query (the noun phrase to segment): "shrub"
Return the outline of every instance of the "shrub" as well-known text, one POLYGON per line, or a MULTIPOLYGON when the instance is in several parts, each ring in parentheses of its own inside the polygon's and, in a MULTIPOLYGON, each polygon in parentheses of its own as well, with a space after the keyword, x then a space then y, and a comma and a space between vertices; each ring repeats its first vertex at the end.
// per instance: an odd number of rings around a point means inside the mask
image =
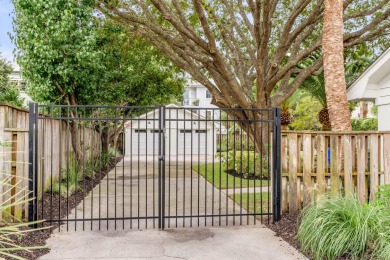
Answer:
POLYGON ((260 154, 252 151, 230 151, 226 153, 221 153, 221 157, 223 161, 224 167, 228 170, 234 170, 245 178, 251 178, 255 177, 260 178, 268 178, 268 161, 267 157, 261 158, 260 154))
POLYGON ((45 191, 59 194, 63 197, 69 196, 73 194, 79 190, 84 177, 87 178, 93 178, 95 172, 98 172, 110 162, 110 160, 116 156, 120 156, 121 154, 118 150, 110 146, 106 153, 103 153, 99 159, 94 163, 92 159, 86 160, 84 167, 78 170, 75 166, 71 164, 67 169, 63 169, 61 173, 61 179, 57 180, 53 179, 53 183, 51 187, 49 186, 45 191))
POLYGON ((373 207, 377 207, 377 210, 381 211, 381 224, 380 222, 381 229, 378 233, 374 245, 373 257, 376 259, 390 259, 390 185, 379 186, 379 191, 376 195, 376 200, 372 204, 373 207))
MULTIPOLYGON (((390 222, 389 215, 387 215, 387 220, 382 222, 382 229, 378 234, 374 244, 374 250, 372 256, 373 259, 384 260, 389 260, 390 258, 390 222)), ((390 214, 390 212, 387 213, 390 214)))
POLYGON ((347 255, 355 258, 361 256, 366 252, 368 244, 373 244, 376 239, 377 235, 382 229, 381 225, 383 213, 375 205, 362 204, 354 197, 339 197, 337 198, 324 198, 304 209, 298 231, 297 237, 302 246, 302 250, 312 252, 315 259, 335 259, 340 256, 347 255))
POLYGON ((360 118, 358 119, 351 119, 351 122, 353 131, 368 131, 372 130, 373 131, 377 131, 378 127, 378 119, 376 118, 360 118))

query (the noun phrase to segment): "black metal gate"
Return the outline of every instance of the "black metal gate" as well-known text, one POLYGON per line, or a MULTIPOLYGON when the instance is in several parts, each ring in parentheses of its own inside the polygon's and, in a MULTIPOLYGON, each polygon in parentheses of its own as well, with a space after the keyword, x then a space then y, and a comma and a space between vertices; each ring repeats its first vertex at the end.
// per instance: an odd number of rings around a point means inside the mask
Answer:
POLYGON ((102 229, 161 228, 248 224, 280 219, 280 137, 280 109, 251 109, 185 108, 172 105, 155 107, 39 105, 31 102, 29 122, 29 188, 33 199, 29 205, 29 221, 42 220, 49 225, 57 225, 69 230, 102 229))

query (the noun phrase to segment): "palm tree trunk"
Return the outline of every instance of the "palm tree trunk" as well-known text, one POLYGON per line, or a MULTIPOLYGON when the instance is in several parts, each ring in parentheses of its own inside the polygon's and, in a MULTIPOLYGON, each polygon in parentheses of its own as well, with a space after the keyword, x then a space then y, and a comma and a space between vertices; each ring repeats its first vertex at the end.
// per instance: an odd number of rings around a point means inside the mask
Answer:
POLYGON ((323 34, 322 43, 324 59, 325 91, 332 131, 351 131, 350 113, 347 99, 346 88, 344 62, 343 47, 343 0, 325 0, 325 4, 323 28, 323 34))

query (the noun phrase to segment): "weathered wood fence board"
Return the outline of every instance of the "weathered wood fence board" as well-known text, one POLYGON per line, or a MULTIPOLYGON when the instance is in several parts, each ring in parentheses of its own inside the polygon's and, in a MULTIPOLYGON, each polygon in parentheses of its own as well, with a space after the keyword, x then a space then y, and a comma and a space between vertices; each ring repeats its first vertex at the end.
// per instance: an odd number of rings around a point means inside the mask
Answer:
POLYGON ((335 132, 283 131, 282 137, 282 211, 294 212, 301 209, 320 194, 327 192, 331 194, 356 194, 360 201, 367 202, 374 199, 379 185, 390 184, 390 132, 335 132))
MULTIPOLYGON (((14 194, 17 194, 16 199, 23 197, 28 186, 28 152, 29 148, 28 139, 28 111, 0 103, 0 178, 4 178, 4 174, 13 176, 11 180, 12 184, 18 183, 14 189, 6 190, 5 187, 0 187, 0 200, 5 201, 14 194)), ((74 154, 71 142, 71 134, 66 121, 53 119, 39 119, 38 134, 39 138, 38 147, 38 171, 40 175, 39 190, 41 191, 50 186, 49 180, 59 178, 60 174, 66 167, 65 163, 67 158, 74 158, 74 154)), ((92 130, 84 126, 80 132, 83 148, 86 155, 86 160, 90 158, 95 158, 99 151, 99 134, 92 130)), ((20 205, 10 208, 10 211, 5 213, 8 216, 13 216, 19 219, 27 218, 27 205, 20 205)), ((0 217, 9 218, 8 217, 0 215, 0 217)))

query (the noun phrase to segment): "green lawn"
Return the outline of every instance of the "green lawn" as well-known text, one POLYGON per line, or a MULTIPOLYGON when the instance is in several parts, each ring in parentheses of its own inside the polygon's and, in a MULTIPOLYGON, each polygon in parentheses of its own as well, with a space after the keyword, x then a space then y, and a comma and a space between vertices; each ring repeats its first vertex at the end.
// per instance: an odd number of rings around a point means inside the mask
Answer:
MULTIPOLYGON (((265 192, 261 193, 241 193, 243 194, 238 193, 232 194, 228 196, 235 201, 239 205, 250 213, 261 213, 261 211, 260 204, 262 207, 262 213, 268 213, 268 192, 265 192), (248 199, 249 196, 249 201, 248 199)), ((271 208, 272 204, 271 196, 269 198, 269 205, 271 208)))
POLYGON ((242 179, 237 177, 233 177, 232 175, 225 173, 225 169, 223 165, 219 161, 215 163, 210 163, 206 164, 193 166, 193 170, 197 171, 199 173, 218 189, 226 189, 241 188, 241 180, 242 182, 242 188, 253 187, 268 186, 268 180, 255 180, 257 181, 252 180, 242 179))

